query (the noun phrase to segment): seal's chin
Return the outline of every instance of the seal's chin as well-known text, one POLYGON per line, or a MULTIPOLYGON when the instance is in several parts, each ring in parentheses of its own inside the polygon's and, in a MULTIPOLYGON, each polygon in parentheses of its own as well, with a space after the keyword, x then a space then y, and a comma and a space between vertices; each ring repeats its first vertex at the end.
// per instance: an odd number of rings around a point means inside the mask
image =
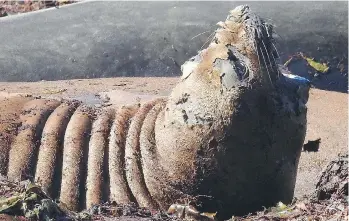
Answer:
POLYGON ((232 10, 225 21, 216 23, 220 26, 216 31, 211 43, 207 48, 199 52, 197 56, 193 57, 182 65, 181 69, 183 74, 182 80, 186 79, 192 74, 207 74, 211 84, 213 79, 218 79, 223 87, 228 89, 239 85, 245 86, 257 83, 267 87, 272 86, 279 76, 278 63, 278 56, 272 35, 273 31, 272 26, 266 23, 260 18, 253 13, 247 5, 241 5, 232 10))

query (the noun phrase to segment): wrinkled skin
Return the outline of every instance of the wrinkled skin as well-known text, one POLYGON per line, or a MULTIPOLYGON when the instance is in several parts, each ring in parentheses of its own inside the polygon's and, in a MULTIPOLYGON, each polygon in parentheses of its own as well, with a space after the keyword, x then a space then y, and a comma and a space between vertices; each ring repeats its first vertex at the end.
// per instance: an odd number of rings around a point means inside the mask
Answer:
POLYGON ((309 86, 284 77, 279 68, 272 36, 272 27, 253 14, 247 6, 240 6, 231 11, 225 22, 217 23, 221 26, 216 32, 210 45, 188 61, 182 67, 183 76, 167 99, 158 99, 139 105, 117 108, 93 108, 77 102, 24 98, 19 101, 13 98, 2 100, 6 110, 12 110, 13 106, 20 107, 10 115, 1 115, 0 172, 12 180, 35 179, 53 198, 59 198, 69 209, 80 210, 106 200, 122 203, 135 202, 140 206, 166 210, 173 204, 189 204, 199 211, 216 212, 219 219, 228 217, 234 214, 242 214, 273 205, 279 201, 286 203, 292 200, 299 158, 306 131, 306 108, 309 86), (6 122, 8 118, 14 119, 16 129, 9 132, 6 122))

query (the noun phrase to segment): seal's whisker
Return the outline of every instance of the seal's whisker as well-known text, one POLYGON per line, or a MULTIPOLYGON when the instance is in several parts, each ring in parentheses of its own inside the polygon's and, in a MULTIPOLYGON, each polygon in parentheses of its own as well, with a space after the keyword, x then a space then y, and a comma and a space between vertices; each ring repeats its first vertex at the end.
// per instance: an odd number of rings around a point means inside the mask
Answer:
POLYGON ((272 42, 271 41, 272 46, 273 46, 276 53, 278 57, 279 59, 280 57, 280 56, 276 47, 274 43, 272 42))
MULTIPOLYGON (((271 84, 273 85, 272 82, 268 67, 264 54, 262 50, 262 48, 260 48, 261 53, 265 66, 265 67, 267 71, 268 76, 271 84)), ((263 40, 262 41, 263 43, 263 40)), ((267 54, 267 51, 266 52, 267 54)))
MULTIPOLYGON (((215 40, 215 35, 213 35, 211 39, 210 44, 215 40)), ((217 31, 213 32, 216 33, 216 32, 217 31)))
MULTIPOLYGON (((259 52, 257 45, 257 40, 255 40, 254 44, 254 48, 256 52, 258 59, 259 66, 262 67, 260 59, 259 52)), ((253 76, 252 77, 253 79, 253 76)))
POLYGON ((274 66, 271 61, 268 51, 262 38, 262 43, 264 48, 266 52, 270 67, 272 68, 270 69, 273 69, 273 65, 274 66))
POLYGON ((276 66, 277 62, 277 57, 276 59, 274 52, 276 52, 272 50, 271 53, 271 55, 276 66))
POLYGON ((280 72, 278 66, 277 68, 277 63, 278 63, 274 55, 274 53, 271 53, 272 57, 274 61, 274 64, 277 70, 278 78, 280 76, 280 72))
POLYGON ((202 50, 202 49, 210 40, 209 39, 213 36, 212 40, 211 38, 211 43, 214 37, 214 35, 216 31, 213 31, 208 37, 204 44, 201 46, 200 50, 202 50))
POLYGON ((200 33, 191 38, 191 40, 192 40, 210 31, 206 31, 201 33, 200 33))
POLYGON ((274 27, 279 27, 274 24, 275 22, 273 19, 269 18, 262 18, 265 20, 271 21, 271 22, 274 27))
MULTIPOLYGON (((274 61, 274 64, 277 69, 278 78, 280 75, 280 71, 277 65, 278 63, 277 58, 275 58, 274 51, 275 53, 275 49, 271 54, 272 57, 274 61)), ((272 44, 273 46, 273 43, 272 44)))

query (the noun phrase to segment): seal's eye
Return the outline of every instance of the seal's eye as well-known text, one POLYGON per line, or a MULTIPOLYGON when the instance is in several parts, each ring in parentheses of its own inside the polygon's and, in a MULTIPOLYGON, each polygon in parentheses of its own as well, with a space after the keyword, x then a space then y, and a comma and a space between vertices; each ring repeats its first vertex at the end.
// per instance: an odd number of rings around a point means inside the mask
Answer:
POLYGON ((228 53, 228 59, 232 61, 237 61, 238 60, 236 56, 235 56, 231 50, 229 50, 228 53))
POLYGON ((245 86, 249 77, 249 72, 248 65, 245 64, 244 60, 246 60, 245 58, 237 49, 233 48, 229 48, 228 53, 228 58, 226 59, 216 59, 214 63, 214 67, 220 74, 220 80, 222 85, 227 89, 229 89, 238 86, 243 85, 245 86))
POLYGON ((241 85, 244 81, 244 76, 246 72, 246 67, 244 66, 237 60, 235 62, 230 60, 225 60, 217 59, 214 65, 214 67, 218 69, 220 73, 220 77, 221 83, 226 89, 228 89, 241 85))

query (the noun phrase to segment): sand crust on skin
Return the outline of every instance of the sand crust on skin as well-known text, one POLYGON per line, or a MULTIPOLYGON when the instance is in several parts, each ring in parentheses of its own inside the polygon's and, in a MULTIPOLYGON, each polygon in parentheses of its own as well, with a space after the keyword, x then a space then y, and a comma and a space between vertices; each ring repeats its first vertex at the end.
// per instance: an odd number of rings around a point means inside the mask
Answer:
MULTIPOLYGON (((35 97, 40 96, 44 98, 59 98, 77 99, 91 104, 111 106, 120 106, 138 102, 148 101, 156 97, 162 97, 168 95, 173 87, 179 80, 179 78, 171 78, 161 77, 159 78, 115 78, 93 79, 84 79, 56 81, 24 82, 0 82, 0 99, 3 100, 9 97, 17 96, 20 99, 26 99, 31 96, 35 97)), ((308 103, 308 125, 305 143, 309 140, 314 140, 321 138, 320 148, 318 152, 302 152, 299 166, 295 192, 295 196, 301 196, 309 193, 313 190, 319 174, 325 165, 339 154, 347 151, 348 143, 347 137, 348 129, 348 94, 314 89, 310 89, 310 97, 308 103)), ((0 119, 1 121, 12 120, 14 124, 16 120, 14 117, 7 118, 1 105, 0 110, 3 115, 0 119)), ((13 104, 14 109, 18 106, 13 104)))

